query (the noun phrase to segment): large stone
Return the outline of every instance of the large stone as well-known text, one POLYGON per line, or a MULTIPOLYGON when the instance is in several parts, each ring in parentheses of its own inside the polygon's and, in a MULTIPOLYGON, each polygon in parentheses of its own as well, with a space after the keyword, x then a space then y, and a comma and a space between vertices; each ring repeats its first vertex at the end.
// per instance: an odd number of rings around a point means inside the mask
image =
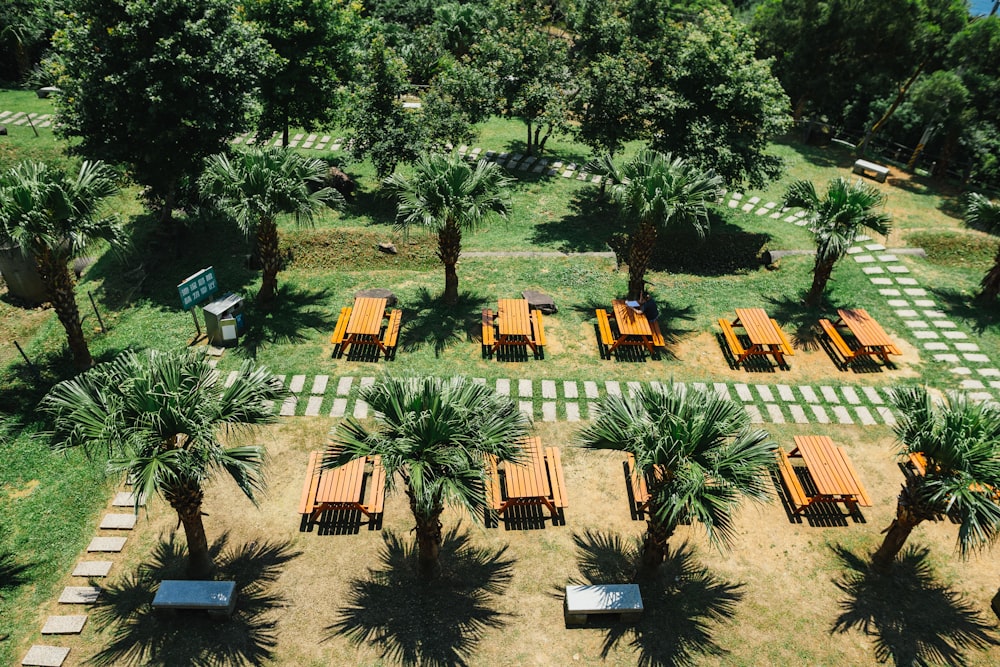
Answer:
POLYGON ((527 301, 530 309, 538 310, 545 314, 553 314, 557 312, 557 308, 552 297, 543 293, 529 290, 522 291, 523 298, 527 301))
POLYGON ((87 615, 59 615, 48 617, 41 631, 42 635, 65 634, 78 634, 82 631, 87 619, 87 615))
POLYGON ((62 604, 92 604, 96 602, 101 592, 101 588, 94 586, 68 586, 63 589, 58 601, 62 604))
POLYGON ((354 298, 385 298, 387 307, 395 307, 397 303, 397 299, 393 293, 389 289, 375 288, 357 291, 354 295, 354 298))
POLYGON ((109 513, 103 517, 99 527, 103 530, 131 530, 135 527, 137 516, 133 513, 109 513))
POLYGON ((70 649, 66 647, 62 647, 42 645, 33 645, 22 660, 20 665, 35 667, 60 667, 69 653, 70 649))

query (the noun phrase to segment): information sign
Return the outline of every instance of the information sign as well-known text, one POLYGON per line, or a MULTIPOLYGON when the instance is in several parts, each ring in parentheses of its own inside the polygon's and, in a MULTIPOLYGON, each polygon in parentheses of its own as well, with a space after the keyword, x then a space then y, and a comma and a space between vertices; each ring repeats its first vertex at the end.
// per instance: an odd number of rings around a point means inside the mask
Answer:
POLYGON ((208 298, 218 291, 218 286, 213 267, 208 267, 188 277, 178 285, 182 308, 187 310, 208 298))

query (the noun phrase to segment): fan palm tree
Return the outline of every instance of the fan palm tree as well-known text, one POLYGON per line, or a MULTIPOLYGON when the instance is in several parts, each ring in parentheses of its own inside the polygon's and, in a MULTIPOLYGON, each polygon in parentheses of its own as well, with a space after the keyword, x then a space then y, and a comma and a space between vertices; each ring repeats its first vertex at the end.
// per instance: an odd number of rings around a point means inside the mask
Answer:
POLYGON ((701 238, 709 232, 708 207, 722 196, 722 179, 711 170, 703 170, 679 158, 645 148, 619 168, 607 157, 595 163, 611 181, 610 192, 612 200, 620 204, 627 215, 636 221, 636 227, 631 237, 628 256, 629 274, 628 298, 638 299, 644 288, 644 276, 655 249, 659 230, 675 226, 690 225, 701 238))
POLYGON ((31 259, 60 322, 66 331, 68 344, 76 366, 81 370, 92 366, 93 362, 83 331, 74 291, 75 280, 68 263, 81 256, 102 239, 118 250, 126 245, 126 235, 116 216, 101 215, 101 202, 119 191, 113 172, 102 162, 84 162, 76 174, 71 175, 40 162, 24 161, 14 166, 0 176, 0 245, 17 247, 25 257, 31 259))
POLYGON ((764 502, 770 497, 769 471, 775 464, 775 445, 766 431, 750 428, 749 417, 742 406, 709 391, 671 384, 662 388, 644 387, 633 395, 606 395, 599 406, 597 419, 579 434, 580 443, 586 448, 623 450, 635 456, 636 473, 645 476, 650 494, 648 509, 649 516, 640 559, 640 572, 650 574, 662 563, 667 553, 667 544, 679 524, 698 520, 706 531, 710 541, 721 547, 731 545, 735 536, 731 515, 743 498, 764 502))
POLYGON ((901 455, 921 454, 926 462, 924 475, 909 475, 898 497, 896 516, 886 530, 883 542, 871 558, 875 570, 888 571, 913 530, 923 521, 946 513, 961 520, 958 536, 959 553, 964 555, 992 544, 1000 534, 1000 506, 996 495, 1000 487, 1000 407, 991 402, 975 403, 959 392, 949 392, 944 401, 936 402, 924 388, 907 387, 891 390, 890 398, 899 415, 894 429, 901 455))
POLYGON ((340 206, 344 200, 340 193, 329 187, 314 189, 309 186, 319 184, 329 168, 323 161, 304 157, 288 149, 252 147, 238 152, 232 160, 225 152, 210 157, 199 181, 200 194, 234 219, 245 235, 254 236, 262 267, 262 283, 256 301, 265 308, 270 305, 276 293, 280 263, 277 219, 280 214, 294 214, 296 222, 311 223, 313 216, 323 205, 340 206))
POLYGON ((886 212, 875 210, 885 204, 886 197, 876 186, 858 181, 853 183, 841 176, 829 182, 825 196, 821 200, 812 183, 805 180, 796 181, 790 185, 784 196, 784 207, 803 207, 810 216, 809 221, 817 246, 812 285, 805 299, 806 305, 819 306, 835 264, 856 241, 857 237, 864 229, 884 236, 889 233, 891 217, 886 212))
POLYGON ((229 438, 275 420, 272 404, 284 394, 270 372, 248 360, 242 364, 234 381, 228 387, 203 357, 184 353, 149 352, 143 353, 127 352, 51 389, 40 405, 54 420, 51 445, 58 451, 81 446, 89 456, 106 456, 108 473, 132 482, 137 503, 159 492, 177 513, 186 535, 189 555, 188 571, 194 578, 203 577, 213 568, 202 518, 203 483, 224 470, 251 501, 264 487, 263 469, 264 449, 253 445, 229 445, 229 438))
MULTIPOLYGON (((977 193, 971 193, 968 199, 965 216, 966 224, 996 232, 1000 230, 1000 203, 991 201, 986 197, 977 193)), ((993 266, 982 279, 980 284, 982 288, 977 298, 988 303, 992 302, 1000 293, 1000 247, 998 247, 993 266)))
POLYGON ((445 289, 443 297, 445 303, 454 305, 458 300, 458 278, 456 267, 461 251, 462 232, 478 229, 493 213, 505 220, 510 208, 509 187, 513 180, 506 176, 499 165, 481 159, 473 168, 459 155, 426 154, 417 159, 412 176, 405 176, 397 172, 386 178, 383 183, 389 192, 398 199, 397 223, 400 228, 407 228, 414 223, 430 227, 438 236, 438 256, 445 268, 445 289))
POLYGON ((500 461, 517 461, 522 451, 520 441, 528 435, 529 421, 510 399, 497 394, 485 386, 458 377, 449 379, 384 377, 371 386, 361 390, 360 397, 375 410, 377 428, 370 430, 351 417, 340 423, 331 434, 332 441, 324 455, 323 468, 334 468, 361 456, 380 455, 390 492, 399 482, 404 485, 414 519, 420 569, 426 574, 432 574, 437 566, 442 539, 440 517, 447 503, 464 508, 475 518, 484 516, 486 508, 484 454, 492 454, 500 461))

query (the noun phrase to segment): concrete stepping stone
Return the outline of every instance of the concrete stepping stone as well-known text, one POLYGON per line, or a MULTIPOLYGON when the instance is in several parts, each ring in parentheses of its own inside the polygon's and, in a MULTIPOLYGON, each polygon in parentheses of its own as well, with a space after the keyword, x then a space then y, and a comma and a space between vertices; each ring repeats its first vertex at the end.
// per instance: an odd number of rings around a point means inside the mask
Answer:
POLYGON ((336 394, 339 396, 345 396, 349 394, 355 378, 350 376, 346 376, 339 379, 337 386, 336 394))
POLYGON ((618 381, 605 381, 605 389, 608 395, 621 396, 622 394, 620 384, 618 381))
POLYGON ((958 375, 971 375, 972 370, 966 367, 957 367, 951 369, 951 372, 958 375))
POLYGON ((315 377, 310 393, 313 394, 325 394, 330 376, 325 375, 319 375, 315 377))
POLYGON ((932 300, 926 299, 918 299, 914 301, 914 305, 918 307, 925 308, 932 308, 936 306, 936 302, 932 300))
POLYGON ((867 275, 871 275, 880 274, 884 273, 884 268, 877 266, 866 266, 861 269, 867 275))
POLYGON ((914 336, 919 339, 935 339, 939 337, 939 335, 936 331, 930 330, 914 330, 913 333, 914 336))
POLYGON ((235 382, 239 375, 239 371, 232 371, 228 374, 224 383, 224 387, 228 388, 235 382))
POLYGON ((892 425, 896 424, 896 420, 890 408, 884 406, 880 406, 875 408, 884 423, 888 425, 892 425))
POLYGON ((904 323, 907 326, 912 329, 922 329, 929 328, 930 325, 925 321, 921 320, 905 320, 904 323))
POLYGON ((794 423, 799 424, 809 423, 809 421, 802 406, 793 403, 789 408, 794 423))
POLYGON ((83 604, 88 605, 96 602, 101 592, 101 588, 94 586, 68 586, 63 589, 58 600, 59 604, 83 604))
POLYGON ((903 265, 889 265, 886 267, 890 273, 898 274, 909 273, 909 268, 903 265))
POLYGON ((841 392, 849 404, 855 405, 860 404, 861 400, 856 391, 854 387, 842 387, 841 392))
POLYGON ((910 309, 900 309, 896 310, 896 314, 900 317, 905 318, 914 318, 919 316, 916 310, 910 309))
POLYGON ((949 344, 942 342, 929 342, 923 344, 923 348, 929 351, 941 351, 949 349, 949 344))
POLYGON ((817 422, 822 424, 826 424, 830 423, 830 419, 826 411, 823 406, 819 405, 809 405, 814 414, 815 418, 817 422))
POLYGON ((89 544, 87 548, 87 552, 96 552, 113 553, 120 552, 123 548, 126 542, 127 538, 123 537, 94 537, 89 544))
POLYGON ((768 213, 769 213, 769 209, 764 208, 760 208, 755 212, 757 216, 762 216, 768 213))
POLYGON ((988 355, 983 354, 979 353, 963 353, 963 357, 967 360, 971 362, 984 363, 988 363, 991 361, 988 355))
MULTIPOLYGON (((864 246, 867 250, 872 251, 883 251, 886 249, 883 244, 873 243, 871 244, 867 244, 864 246)), ((861 240, 859 236, 857 240, 861 240)))
MULTIPOLYGON (((879 289, 879 293, 884 296, 898 296, 902 293, 898 289, 890 288, 882 288, 884 289, 879 289)), ((890 280, 888 279, 878 279, 881 280, 890 280)), ((877 279, 872 279, 873 281, 877 279)))
POLYGON ((596 382, 592 381, 585 381, 584 384, 585 395, 587 399, 595 399, 599 397, 598 388, 596 382))
MULTIPOLYGON (((125 491, 116 493, 112 501, 112 505, 116 507, 135 507, 136 504, 135 499, 135 495, 133 492, 125 491)), ((145 506, 145 499, 140 499, 139 506, 145 506)))
POLYGON ((923 313, 926 318, 933 320, 938 320, 947 319, 947 314, 939 310, 929 309, 931 310, 924 310, 923 313))
POLYGON ((54 615, 48 617, 41 630, 41 634, 46 635, 69 634, 79 634, 82 630, 87 620, 87 615, 54 615))
POLYGON ((755 385, 755 387, 762 400, 766 403, 774 402, 774 397, 770 387, 766 385, 755 385))
MULTIPOLYGON (((798 219, 796 216, 792 215, 793 216, 788 216, 784 218, 784 222, 795 223, 798 219)), ((731 208, 735 208, 735 204, 733 202, 729 202, 732 204, 731 208)))
POLYGON ((566 415, 567 421, 572 422, 576 422, 580 420, 580 415, 579 406, 577 402, 567 402, 565 405, 566 415))
POLYGON ((883 400, 877 389, 873 387, 863 387, 862 390, 865 395, 871 403, 875 404, 879 404, 883 403, 883 400))
POLYGON ((533 382, 529 379, 518 379, 518 395, 521 397, 531 397, 533 394, 533 382))
POLYGON ((755 204, 761 201, 761 198, 758 196, 752 196, 748 201, 749 203, 754 204, 755 204))
POLYGON ((358 419, 362 419, 367 418, 369 410, 369 405, 365 401, 358 399, 355 404, 354 409, 352 414, 354 418, 358 419))
POLYGON ((283 400, 280 410, 280 416, 294 416, 298 399, 294 396, 289 396, 283 400))
POLYGON ((291 380, 289 387, 289 391, 293 393, 299 393, 303 390, 305 383, 306 375, 294 375, 291 380))
POLYGON ((335 398, 332 405, 330 415, 332 417, 342 417, 345 415, 347 406, 347 398, 335 398))
POLYGON ((821 386, 820 390, 823 396, 824 401, 828 403, 840 403, 840 399, 836 392, 834 388, 830 386, 821 386))
POLYGON ((532 401, 519 401, 519 411, 524 414, 529 418, 533 418, 533 405, 532 401))
POLYGON ((926 289, 920 288, 908 287, 910 288, 904 288, 903 291, 906 294, 910 296, 923 296, 927 295, 926 289))
POLYGON ((113 564, 113 561, 79 561, 70 576, 91 578, 92 577, 100 578, 108 575, 113 564))
POLYGON ((880 254, 876 255, 876 259, 881 262, 895 262, 899 261, 898 257, 893 254, 880 254))
POLYGON ((960 331, 943 331, 942 333, 945 338, 953 340, 962 339, 967 339, 968 335, 965 333, 960 331))
POLYGON ((556 385, 555 381, 549 380, 542 380, 542 397, 548 399, 553 399, 557 398, 557 392, 556 385))
POLYGON ((976 352, 980 349, 977 343, 954 343, 955 349, 965 352, 976 352))
POLYGON ((136 513, 108 513, 102 519, 99 528, 103 530, 132 530, 135 526, 137 518, 136 513))
POLYGON ((20 664, 26 667, 61 667, 71 649, 63 647, 45 645, 32 645, 20 664))
POLYGON ((547 401, 542 403, 542 419, 546 422, 552 422, 556 421, 556 402, 552 401, 547 401))
POLYGON ((967 379, 960 382, 960 388, 965 389, 985 389, 985 385, 983 381, 972 379, 967 379))
POLYGON ((793 391, 791 387, 787 385, 780 384, 775 386, 779 396, 782 401, 791 402, 795 400, 793 391))
POLYGON ((630 397, 634 397, 638 395, 641 390, 641 383, 636 381, 629 381, 626 385, 630 397))
POLYGON ((735 388, 736 392, 739 399, 745 402, 751 402, 754 400, 753 395, 748 385, 740 383, 736 383, 735 388))
POLYGON ((503 396, 510 396, 510 380, 504 378, 496 380, 496 394, 503 396))
POLYGON ((772 423, 780 424, 785 423, 785 418, 780 406, 776 404, 770 403, 765 405, 769 418, 772 423))
POLYGON ((863 248, 856 246, 851 246, 846 250, 846 254, 853 255, 864 252, 863 248))
POLYGON ((986 377, 1000 377, 1000 369, 992 368, 981 368, 976 370, 981 376, 986 377))
POLYGON ((760 424, 764 423, 762 415, 758 407, 754 405, 750 404, 744 406, 745 409, 750 418, 750 422, 753 424, 760 424))
POLYGON ((799 388, 800 392, 805 400, 809 403, 817 403, 819 399, 818 398, 814 390, 811 386, 800 386, 799 388))
POLYGON ((728 204, 729 208, 736 209, 739 204, 738 200, 734 199, 733 199, 728 202, 728 204))
POLYGON ((701 382, 695 382, 691 384, 695 390, 703 392, 707 392, 708 388, 707 383, 701 382))
POLYGON ((754 209, 754 203, 746 203, 741 207, 742 211, 747 212, 749 212, 754 209))
POLYGON ((284 383, 286 376, 284 375, 276 375, 275 377, 274 375, 274 380, 277 384, 280 387, 284 387, 284 383))
POLYGON ((733 199, 737 200, 741 200, 743 198, 743 194, 739 192, 733 192, 731 195, 733 199))
POLYGON ((486 386, 487 383, 485 378, 472 378, 472 382, 477 385, 486 386))
POLYGON ((853 424, 854 422, 847 407, 843 406, 833 406, 832 409, 837 419, 839 424, 853 424))
POLYGON ((719 397, 726 400, 731 400, 731 396, 729 390, 728 385, 724 383, 713 383, 714 390, 719 397))
POLYGON ((563 381, 564 397, 568 399, 573 399, 578 398, 578 386, 577 382, 573 381, 563 381))
POLYGON ((374 386, 376 378, 372 376, 365 376, 360 379, 360 384, 359 382, 360 389, 365 389, 374 386))
POLYGON ((323 396, 310 396, 305 410, 305 416, 319 416, 323 400, 323 396))
POLYGON ((909 301, 901 299, 889 299, 887 302, 888 305, 895 308, 906 308, 910 306, 909 301))
POLYGON ((995 400, 992 394, 988 392, 971 392, 968 394, 968 398, 973 401, 980 402, 989 402, 995 400))
POLYGON ((957 354, 934 354, 934 360, 939 362, 948 363, 958 363, 960 359, 957 354))
POLYGON ((932 323, 935 327, 945 329, 950 329, 957 328, 957 326, 954 322, 947 320, 933 320, 932 323))
POLYGON ((858 263, 871 263, 875 261, 875 258, 871 255, 865 254, 857 255, 853 256, 854 261, 858 263))

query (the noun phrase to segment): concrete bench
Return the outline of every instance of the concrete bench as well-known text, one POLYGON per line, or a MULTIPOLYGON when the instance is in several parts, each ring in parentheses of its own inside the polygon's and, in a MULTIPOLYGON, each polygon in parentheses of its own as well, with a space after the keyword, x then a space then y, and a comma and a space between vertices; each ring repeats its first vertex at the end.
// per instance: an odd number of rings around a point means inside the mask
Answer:
POLYGON ((869 176, 880 182, 885 182, 887 176, 890 168, 860 159, 854 163, 853 169, 853 173, 859 174, 863 176, 868 176, 868 171, 873 172, 873 175, 869 176))
POLYGON ((584 625, 590 615, 602 615, 617 614, 624 620, 634 621, 643 613, 643 604, 639 588, 636 584, 596 584, 594 585, 568 585, 565 590, 564 613, 566 626, 584 625))
POLYGON ((207 611, 211 616, 226 617, 231 616, 235 606, 236 598, 235 581, 193 580, 162 580, 152 603, 152 609, 186 609, 207 611))

